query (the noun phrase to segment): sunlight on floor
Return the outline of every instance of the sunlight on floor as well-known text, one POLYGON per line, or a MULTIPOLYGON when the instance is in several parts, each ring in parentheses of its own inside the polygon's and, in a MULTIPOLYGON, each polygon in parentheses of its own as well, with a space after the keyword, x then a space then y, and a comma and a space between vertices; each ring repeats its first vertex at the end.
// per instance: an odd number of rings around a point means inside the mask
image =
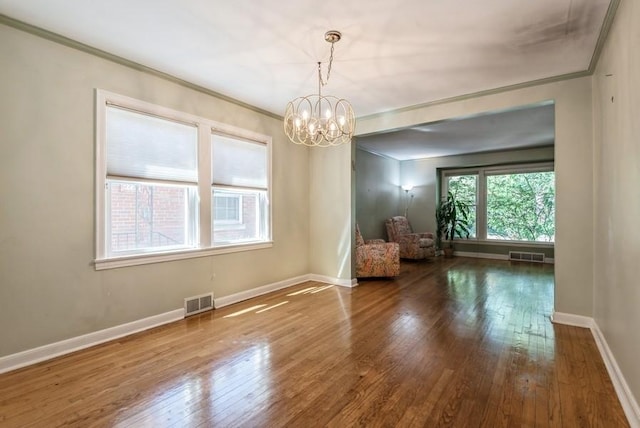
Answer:
MULTIPOLYGON (((252 312, 259 314, 284 305, 290 302, 288 300, 275 304, 271 305, 263 304, 253 306, 224 316, 223 318, 229 318, 238 316, 252 312)), ((334 287, 334 285, 329 285, 309 287, 286 295, 288 297, 296 296, 301 295, 309 295, 318 293, 329 289, 334 287)))

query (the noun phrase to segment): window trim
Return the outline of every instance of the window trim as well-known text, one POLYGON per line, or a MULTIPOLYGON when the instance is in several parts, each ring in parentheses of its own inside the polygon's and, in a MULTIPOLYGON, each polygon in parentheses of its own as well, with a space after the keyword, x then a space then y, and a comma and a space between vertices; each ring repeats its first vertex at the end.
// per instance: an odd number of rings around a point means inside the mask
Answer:
POLYGON ((491 239, 487 238, 487 208, 486 177, 493 175, 515 174, 520 173, 551 172, 555 174, 554 161, 510 164, 497 165, 481 167, 453 168, 442 169, 439 176, 441 196, 447 194, 448 188, 447 177, 466 175, 478 175, 476 190, 476 237, 467 239, 455 238, 453 239, 462 243, 469 242, 492 245, 501 245, 520 246, 553 248, 556 242, 491 239))
POLYGON ((96 149, 95 168, 96 175, 95 212, 95 251, 94 267, 98 270, 177 260, 268 248, 273 246, 272 232, 273 228, 272 215, 272 138, 266 135, 140 100, 96 88, 95 93, 96 106, 95 113, 95 145, 96 149), (106 225, 106 184, 107 180, 106 171, 107 156, 106 149, 106 105, 113 105, 136 112, 182 123, 193 124, 198 128, 198 175, 197 194, 199 205, 196 210, 196 224, 198 228, 198 237, 195 248, 113 256, 107 256, 106 249, 107 240, 106 225), (247 140, 265 145, 267 153, 267 190, 266 223, 268 228, 265 240, 232 244, 216 247, 212 247, 211 176, 211 146, 210 141, 212 132, 223 133, 241 139, 247 140))

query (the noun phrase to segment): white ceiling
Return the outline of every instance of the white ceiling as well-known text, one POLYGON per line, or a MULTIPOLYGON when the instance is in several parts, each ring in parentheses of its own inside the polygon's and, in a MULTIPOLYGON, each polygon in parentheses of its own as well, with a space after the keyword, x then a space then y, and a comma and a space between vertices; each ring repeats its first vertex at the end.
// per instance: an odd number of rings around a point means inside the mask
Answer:
MULTIPOLYGON (((327 30, 340 30, 344 37, 335 46, 335 58, 330 80, 322 93, 348 99, 359 117, 426 103, 589 70, 611 0, 491 0, 475 1, 453 0, 323 0, 231 0, 120 0, 98 1, 57 0, 0 0, 0 13, 16 19, 176 77, 281 116, 288 101, 299 96, 317 92, 317 61, 328 61, 330 46, 323 38, 327 30)), ((427 134, 433 137, 458 121, 430 126, 429 131, 403 130, 403 141, 414 141, 415 135, 427 134)), ((414 158, 422 153, 399 147, 396 142, 394 158, 414 158)), ((442 147, 430 155, 441 155, 446 145, 453 147, 454 143, 441 141, 442 147)), ((549 130, 544 130, 535 140, 549 139, 549 130)))
POLYGON ((357 138, 357 145, 362 149, 402 161, 407 160, 501 150, 507 150, 549 146, 554 144, 555 136, 555 112, 553 102, 539 105, 525 106, 507 111, 494 112, 468 117, 451 119, 357 138))

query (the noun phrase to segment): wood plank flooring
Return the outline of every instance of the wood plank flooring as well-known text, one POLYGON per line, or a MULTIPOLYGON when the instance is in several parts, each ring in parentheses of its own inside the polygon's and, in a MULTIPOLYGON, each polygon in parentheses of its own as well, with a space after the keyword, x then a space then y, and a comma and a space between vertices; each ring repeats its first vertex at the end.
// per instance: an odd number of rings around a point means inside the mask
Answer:
POLYGON ((5 427, 325 427, 377 426, 400 427, 624 427, 628 425, 589 329, 550 324, 553 301, 553 266, 460 258, 402 263, 401 276, 393 280, 361 280, 359 288, 349 289, 310 282, 0 376, 0 426, 5 427))

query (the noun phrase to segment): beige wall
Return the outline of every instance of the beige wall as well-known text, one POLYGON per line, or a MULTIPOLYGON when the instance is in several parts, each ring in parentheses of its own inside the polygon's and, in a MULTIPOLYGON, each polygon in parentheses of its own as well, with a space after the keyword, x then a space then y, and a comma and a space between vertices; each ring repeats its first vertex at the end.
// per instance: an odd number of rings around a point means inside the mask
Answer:
POLYGON ((184 297, 212 291, 219 297, 309 273, 309 150, 286 142, 281 121, 180 85, 0 24, 0 196, 0 356, 6 355, 180 308, 184 297), (100 271, 94 271, 94 150, 94 88, 100 88, 273 136, 273 248, 232 254, 100 271))
POLYGON ((400 188, 400 162, 391 158, 387 158, 359 149, 356 153, 356 218, 362 234, 365 239, 388 239, 384 223, 386 219, 396 215, 402 215, 404 208, 404 193, 400 188))
POLYGON ((583 266, 593 266, 593 188, 591 86, 591 77, 584 77, 446 103, 425 106, 404 111, 364 118, 358 122, 358 132, 363 135, 375 132, 429 122, 553 100, 555 104, 556 139, 555 144, 556 192, 557 197, 555 263, 555 311, 587 316, 593 315, 593 273, 583 266))
POLYGON ((635 398, 640 398, 640 366, 637 359, 640 354, 640 285, 638 265, 640 258, 640 230, 637 223, 640 218, 640 4, 636 1, 622 0, 616 14, 613 26, 593 77, 595 195, 594 199, 595 221, 595 272, 594 316, 635 398))
POLYGON ((352 265, 351 246, 353 238, 352 227, 352 175, 351 171, 352 149, 351 143, 335 147, 323 148, 314 148, 310 151, 309 158, 310 233, 309 240, 310 271, 315 274, 347 281, 351 280, 352 265))

